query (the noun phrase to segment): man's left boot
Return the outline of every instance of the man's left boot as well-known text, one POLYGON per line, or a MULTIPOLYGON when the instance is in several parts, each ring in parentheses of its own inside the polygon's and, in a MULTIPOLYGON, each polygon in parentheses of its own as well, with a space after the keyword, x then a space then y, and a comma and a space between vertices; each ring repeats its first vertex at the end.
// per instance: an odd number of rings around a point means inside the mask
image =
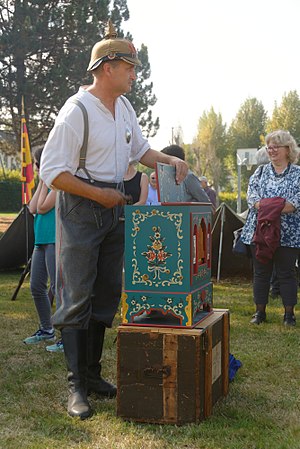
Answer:
POLYGON ((88 331, 88 367, 87 386, 88 394, 94 393, 99 396, 104 397, 112 398, 116 396, 117 392, 116 386, 110 383, 101 377, 101 359, 104 340, 105 330, 105 326, 101 323, 97 322, 93 320, 90 320, 88 331))

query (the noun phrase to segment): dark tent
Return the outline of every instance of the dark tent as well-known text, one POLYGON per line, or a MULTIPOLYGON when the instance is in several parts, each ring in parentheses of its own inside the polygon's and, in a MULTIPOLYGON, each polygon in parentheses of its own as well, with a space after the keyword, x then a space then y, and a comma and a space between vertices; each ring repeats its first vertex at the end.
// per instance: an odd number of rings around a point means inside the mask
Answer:
POLYGON ((20 267, 27 264, 28 259, 30 258, 33 250, 34 241, 33 216, 28 210, 27 206, 24 206, 16 218, 0 239, 0 270, 12 269, 20 267))
POLYGON ((233 238, 233 232, 243 226, 245 222, 245 219, 238 215, 228 206, 223 202, 218 208, 214 214, 212 234, 212 275, 218 280, 222 277, 232 277, 237 276, 252 277, 252 266, 251 259, 245 256, 233 254, 232 252, 233 238))

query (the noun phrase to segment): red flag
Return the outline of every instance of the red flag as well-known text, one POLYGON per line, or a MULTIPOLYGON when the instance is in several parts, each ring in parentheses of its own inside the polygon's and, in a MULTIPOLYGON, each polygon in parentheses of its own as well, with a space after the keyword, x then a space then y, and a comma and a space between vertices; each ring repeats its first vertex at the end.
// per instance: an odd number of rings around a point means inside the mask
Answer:
POLYGON ((21 171, 22 193, 22 204, 28 204, 32 197, 32 191, 35 185, 34 180, 34 176, 31 156, 29 138, 26 123, 24 111, 24 101, 22 97, 22 105, 21 128, 21 171))

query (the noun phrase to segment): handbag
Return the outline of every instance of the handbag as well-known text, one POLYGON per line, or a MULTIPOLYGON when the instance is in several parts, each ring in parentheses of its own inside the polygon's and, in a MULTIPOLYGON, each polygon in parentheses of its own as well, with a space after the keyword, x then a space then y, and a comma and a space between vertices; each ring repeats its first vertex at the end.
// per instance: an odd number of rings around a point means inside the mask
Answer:
POLYGON ((241 239, 241 235, 243 230, 243 227, 242 227, 232 232, 234 236, 233 242, 232 251, 234 254, 241 255, 249 256, 249 253, 247 245, 243 243, 241 239))

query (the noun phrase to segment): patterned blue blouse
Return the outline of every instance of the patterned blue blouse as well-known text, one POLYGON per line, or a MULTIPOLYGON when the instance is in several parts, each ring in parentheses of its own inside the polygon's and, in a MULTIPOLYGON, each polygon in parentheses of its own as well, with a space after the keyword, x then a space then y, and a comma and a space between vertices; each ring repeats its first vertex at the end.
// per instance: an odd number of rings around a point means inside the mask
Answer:
POLYGON ((261 199, 265 198, 280 197, 284 198, 296 208, 295 212, 286 214, 281 214, 281 246, 300 248, 300 166, 289 164, 283 173, 277 175, 271 162, 263 166, 259 166, 250 178, 248 187, 247 198, 249 208, 249 212, 242 233, 241 240, 246 244, 251 244, 254 234, 256 228, 258 211, 254 208, 254 204, 261 199))

